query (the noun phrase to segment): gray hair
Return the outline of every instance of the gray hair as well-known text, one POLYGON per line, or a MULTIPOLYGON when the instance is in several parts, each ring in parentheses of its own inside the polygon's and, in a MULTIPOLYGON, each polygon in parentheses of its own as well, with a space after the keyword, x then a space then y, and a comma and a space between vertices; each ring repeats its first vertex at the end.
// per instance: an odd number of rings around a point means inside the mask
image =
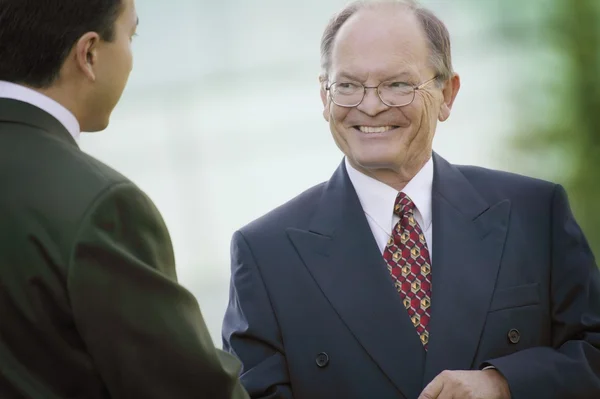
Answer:
POLYGON ((452 77, 453 73, 451 58, 451 47, 449 33, 444 23, 431 11, 419 5, 413 0, 387 0, 365 1, 358 0, 351 3, 338 13, 333 16, 329 22, 322 37, 321 44, 321 66, 322 70, 321 79, 323 81, 328 79, 328 75, 331 64, 331 56, 335 39, 339 31, 343 25, 348 19, 361 10, 375 7, 384 4, 395 4, 404 7, 415 15, 425 31, 430 49, 430 61, 438 76, 438 82, 442 82, 447 80, 452 77))

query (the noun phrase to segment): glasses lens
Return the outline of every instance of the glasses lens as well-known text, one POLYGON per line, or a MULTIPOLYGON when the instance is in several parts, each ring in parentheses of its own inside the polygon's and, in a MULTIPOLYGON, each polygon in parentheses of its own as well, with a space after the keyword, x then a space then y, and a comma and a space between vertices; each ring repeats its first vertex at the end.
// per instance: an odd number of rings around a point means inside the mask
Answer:
POLYGON ((413 101, 415 93, 413 86, 407 84, 402 82, 385 82, 380 85, 379 89, 379 93, 381 98, 383 102, 390 106, 403 106, 409 104, 413 101))
POLYGON ((364 93, 364 88, 361 83, 349 82, 335 82, 331 87, 331 93, 333 101, 337 104, 341 106, 354 106, 358 105, 361 101, 363 97, 364 93))

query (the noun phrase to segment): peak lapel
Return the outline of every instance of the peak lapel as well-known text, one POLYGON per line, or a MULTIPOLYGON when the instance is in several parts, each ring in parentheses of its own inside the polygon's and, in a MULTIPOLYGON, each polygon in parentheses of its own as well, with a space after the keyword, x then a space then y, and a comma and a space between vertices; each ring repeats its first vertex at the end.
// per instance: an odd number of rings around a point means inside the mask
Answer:
POLYGON ((383 258, 373 236, 355 191, 343 163, 325 186, 318 209, 313 217, 308 231, 289 229, 288 234, 306 266, 336 312, 373 360, 399 390, 407 397, 416 397, 420 394, 425 358, 425 352, 393 285, 383 258))
POLYGON ((424 386, 443 370, 467 370, 471 368, 483 328, 498 272, 507 231, 511 203, 507 200, 490 206, 477 192, 460 171, 439 156, 434 155, 435 167, 433 189, 433 243, 432 284, 432 312, 430 324, 430 337, 423 384, 424 386))

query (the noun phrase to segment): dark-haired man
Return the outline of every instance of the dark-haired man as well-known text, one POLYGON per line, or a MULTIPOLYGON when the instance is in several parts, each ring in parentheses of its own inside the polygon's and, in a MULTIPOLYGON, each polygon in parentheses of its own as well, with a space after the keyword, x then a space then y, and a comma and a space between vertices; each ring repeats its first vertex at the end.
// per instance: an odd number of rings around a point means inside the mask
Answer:
POLYGON ((247 398, 237 379, 238 361, 214 347, 194 297, 177 283, 173 253, 168 231, 152 201, 126 178, 79 150, 76 142, 80 131, 103 131, 124 89, 132 67, 131 41, 138 21, 133 0, 0 0, 0 235, 0 397, 42 399, 75 398, 247 398))
POLYGON ((344 399, 400 398, 418 399, 600 399, 600 277, 593 255, 570 210, 564 189, 556 184, 487 169, 452 165, 431 151, 437 123, 448 118, 461 81, 452 68, 448 30, 434 14, 410 1, 354 2, 337 14, 326 28, 322 42, 322 89, 323 113, 335 141, 346 157, 329 181, 312 188, 237 232, 233 237, 231 298, 223 328, 225 347, 243 361, 242 382, 253 398, 344 399))

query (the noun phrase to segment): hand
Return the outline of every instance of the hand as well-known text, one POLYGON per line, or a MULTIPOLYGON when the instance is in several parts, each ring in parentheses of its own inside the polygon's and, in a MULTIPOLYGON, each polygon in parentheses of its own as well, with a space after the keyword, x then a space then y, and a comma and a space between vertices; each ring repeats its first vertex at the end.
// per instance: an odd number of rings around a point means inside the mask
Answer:
POLYGON ((510 399, 511 397, 509 386, 504 376, 494 369, 479 371, 445 371, 439 374, 422 392, 418 399, 510 399))

